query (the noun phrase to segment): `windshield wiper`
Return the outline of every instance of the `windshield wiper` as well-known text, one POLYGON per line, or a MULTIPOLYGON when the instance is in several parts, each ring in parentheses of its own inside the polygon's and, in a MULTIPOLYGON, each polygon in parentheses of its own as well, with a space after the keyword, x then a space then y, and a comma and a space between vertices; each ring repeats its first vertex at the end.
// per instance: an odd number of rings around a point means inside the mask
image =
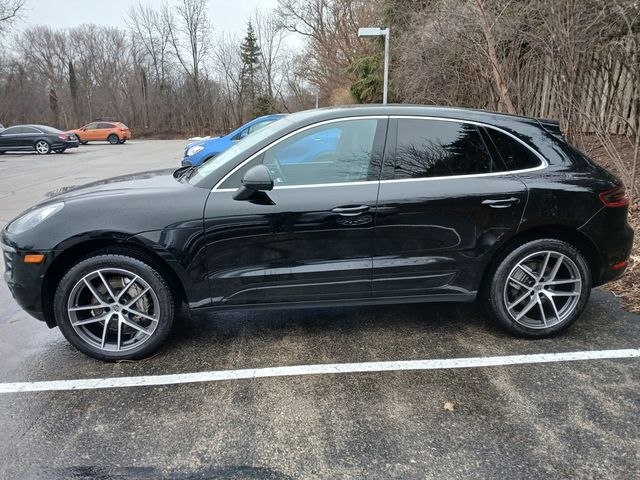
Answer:
POLYGON ((173 176, 179 181, 181 181, 186 177, 187 182, 189 180, 192 174, 196 169, 196 167, 194 166, 184 166, 177 169, 173 172, 173 176))

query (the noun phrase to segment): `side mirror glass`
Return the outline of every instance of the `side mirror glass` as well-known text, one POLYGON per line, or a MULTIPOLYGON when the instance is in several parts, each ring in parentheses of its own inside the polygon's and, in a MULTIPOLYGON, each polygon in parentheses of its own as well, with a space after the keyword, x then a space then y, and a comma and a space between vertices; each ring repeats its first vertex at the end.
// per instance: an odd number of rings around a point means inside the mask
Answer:
POLYGON ((261 191, 270 191, 274 188, 274 183, 269 170, 267 167, 261 164, 253 167, 245 173, 242 179, 242 185, 232 197, 236 200, 247 200, 255 193, 261 191))

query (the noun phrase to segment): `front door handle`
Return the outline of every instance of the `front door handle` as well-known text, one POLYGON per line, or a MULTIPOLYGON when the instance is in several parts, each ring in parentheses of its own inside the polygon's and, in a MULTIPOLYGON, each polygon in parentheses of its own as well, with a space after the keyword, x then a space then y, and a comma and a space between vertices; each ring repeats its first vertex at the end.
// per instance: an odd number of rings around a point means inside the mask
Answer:
POLYGON ((486 205, 492 208, 507 208, 519 203, 520 201, 519 199, 514 197, 503 199, 487 199, 481 202, 484 205, 486 205))
POLYGON ((334 213, 336 213, 342 216, 356 216, 369 211, 371 207, 364 205, 359 206, 347 207, 337 207, 331 210, 334 213))

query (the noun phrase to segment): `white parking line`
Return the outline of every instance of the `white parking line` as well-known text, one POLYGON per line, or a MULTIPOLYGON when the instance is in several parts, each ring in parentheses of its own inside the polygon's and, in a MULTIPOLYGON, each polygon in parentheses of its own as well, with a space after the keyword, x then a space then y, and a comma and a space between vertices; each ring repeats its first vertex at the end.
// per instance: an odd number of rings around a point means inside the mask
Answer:
POLYGON ((291 376, 349 373, 407 371, 416 370, 431 370, 465 368, 474 368, 576 361, 634 358, 640 358, 640 349, 619 349, 615 350, 586 351, 483 357, 398 361, 305 365, 249 369, 214 371, 159 375, 48 381, 9 383, 0 383, 0 393, 8 393, 77 390, 166 385, 190 383, 291 376))

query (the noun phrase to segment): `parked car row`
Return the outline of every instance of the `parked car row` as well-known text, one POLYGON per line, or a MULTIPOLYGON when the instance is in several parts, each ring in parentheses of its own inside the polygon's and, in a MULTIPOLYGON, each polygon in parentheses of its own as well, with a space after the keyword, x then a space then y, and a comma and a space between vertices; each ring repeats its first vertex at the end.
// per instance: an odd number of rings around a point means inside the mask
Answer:
POLYGON ((0 155, 10 151, 23 152, 35 151, 36 154, 62 153, 71 148, 77 148, 80 143, 86 144, 90 141, 107 141, 111 144, 122 144, 132 137, 128 127, 123 122, 106 122, 100 121, 88 124, 78 129, 65 132, 49 126, 32 124, 26 125, 17 125, 5 129, 0 123, 0 155))

